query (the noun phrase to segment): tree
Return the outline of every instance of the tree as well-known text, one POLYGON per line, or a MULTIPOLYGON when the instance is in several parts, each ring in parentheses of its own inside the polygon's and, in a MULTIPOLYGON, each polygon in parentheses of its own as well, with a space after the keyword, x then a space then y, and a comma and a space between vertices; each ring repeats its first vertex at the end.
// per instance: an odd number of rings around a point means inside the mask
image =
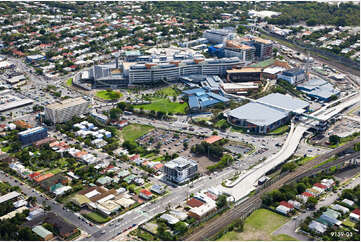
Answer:
POLYGON ((303 193, 306 189, 306 185, 303 183, 298 183, 296 187, 297 191, 298 195, 299 194, 303 193))
POLYGON ((183 222, 180 221, 176 223, 174 227, 175 232, 180 233, 178 234, 183 235, 188 229, 187 225, 183 222))
POLYGON ((315 197, 309 197, 306 203, 306 207, 312 209, 314 209, 318 201, 315 197))
POLYGON ((244 34, 246 32, 247 28, 245 26, 241 25, 240 24, 237 28, 237 33, 240 34, 244 34))
POLYGON ((115 109, 111 109, 109 112, 109 116, 111 120, 118 120, 122 112, 122 110, 118 108, 113 108, 115 109))
POLYGON ((330 144, 335 145, 339 143, 341 139, 339 136, 335 135, 331 135, 329 138, 329 140, 330 144))
POLYGON ((217 207, 218 208, 222 208, 227 205, 227 197, 224 195, 220 195, 217 199, 216 203, 217 207))

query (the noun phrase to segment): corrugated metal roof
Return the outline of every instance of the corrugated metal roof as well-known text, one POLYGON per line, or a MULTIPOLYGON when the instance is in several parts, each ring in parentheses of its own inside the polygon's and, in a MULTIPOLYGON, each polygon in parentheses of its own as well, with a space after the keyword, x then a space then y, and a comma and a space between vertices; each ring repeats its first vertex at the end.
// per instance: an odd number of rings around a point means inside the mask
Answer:
POLYGON ((229 112, 230 116, 238 119, 245 120, 250 123, 260 126, 265 126, 270 125, 284 118, 288 115, 288 112, 275 109, 261 104, 255 103, 248 103, 235 109, 229 112))

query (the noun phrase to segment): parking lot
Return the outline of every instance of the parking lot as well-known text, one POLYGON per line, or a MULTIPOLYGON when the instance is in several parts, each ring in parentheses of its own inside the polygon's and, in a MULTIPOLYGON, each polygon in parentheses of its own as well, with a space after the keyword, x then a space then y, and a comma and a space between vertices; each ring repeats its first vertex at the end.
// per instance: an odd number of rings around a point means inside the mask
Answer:
POLYGON ((170 154, 177 153, 184 156, 188 156, 189 150, 190 147, 201 142, 203 138, 192 135, 159 129, 154 129, 154 130, 141 137, 136 141, 143 145, 147 146, 153 149, 159 146, 160 154, 163 155, 167 153, 170 154), (188 145, 187 149, 184 147, 188 145))

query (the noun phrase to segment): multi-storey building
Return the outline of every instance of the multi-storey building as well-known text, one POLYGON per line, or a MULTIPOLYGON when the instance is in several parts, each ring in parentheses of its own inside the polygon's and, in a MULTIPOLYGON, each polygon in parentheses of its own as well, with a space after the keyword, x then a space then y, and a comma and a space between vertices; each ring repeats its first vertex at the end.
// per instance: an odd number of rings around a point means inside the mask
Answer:
POLYGON ((211 30, 207 30, 203 33, 203 37, 207 39, 210 43, 215 44, 220 44, 224 42, 226 40, 233 39, 236 34, 233 29, 209 29, 211 30))
POLYGON ((34 127, 36 128, 31 128, 26 130, 19 133, 18 134, 19 139, 20 141, 23 145, 27 145, 37 141, 45 138, 48 136, 47 129, 43 127, 34 127))
POLYGON ((124 71, 124 73, 128 73, 129 80, 129 84, 148 84, 159 81, 164 80, 169 82, 178 81, 181 76, 196 74, 203 75, 219 75, 224 76, 226 75, 226 71, 231 69, 235 66, 241 64, 240 60, 237 56, 232 58, 212 59, 207 59, 201 58, 197 59, 180 61, 180 60, 163 63, 154 63, 136 64, 129 67, 129 70, 124 71))
POLYGON ((273 52, 273 48, 272 41, 263 39, 262 38, 254 37, 252 41, 255 48, 255 55, 258 60, 262 60, 267 59, 272 57, 273 52))
POLYGON ((76 98, 70 99, 68 99, 58 102, 49 105, 45 107, 45 119, 50 121, 55 124, 58 123, 62 123, 70 120, 73 116, 77 116, 85 113, 88 111, 89 101, 87 101, 80 97, 76 98))
POLYGON ((256 48, 253 46, 235 42, 233 41, 226 41, 224 48, 224 52, 226 57, 236 57, 240 58, 241 62, 247 65, 251 63, 255 60, 255 56, 256 48))
POLYGON ((167 179, 178 184, 184 183, 185 182, 192 178, 197 174, 198 170, 198 165, 195 161, 187 159, 183 157, 177 157, 176 159, 172 160, 165 164, 164 168, 164 172, 166 175, 167 179))

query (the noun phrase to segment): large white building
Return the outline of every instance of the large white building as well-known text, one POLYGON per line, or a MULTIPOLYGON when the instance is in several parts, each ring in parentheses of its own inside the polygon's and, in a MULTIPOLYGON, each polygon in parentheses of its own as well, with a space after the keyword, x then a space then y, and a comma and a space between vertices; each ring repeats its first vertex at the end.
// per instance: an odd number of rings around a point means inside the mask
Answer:
MULTIPOLYGON (((139 63, 129 66, 129 69, 124 71, 124 73, 127 73, 129 77, 129 84, 143 84, 150 83, 158 81, 165 80, 169 82, 176 81, 182 76, 195 74, 204 75, 225 75, 227 70, 232 69, 233 66, 241 64, 240 58, 236 57, 231 58, 211 59, 197 58, 199 59, 178 60, 174 60, 169 62, 157 63, 153 62, 149 63, 139 63)), ((122 66, 126 67, 126 64, 122 66)))
POLYGON ((77 98, 69 99, 64 100, 60 102, 52 103, 45 107, 45 119, 50 121, 55 124, 58 123, 62 123, 70 120, 73 116, 77 116, 85 113, 88 111, 88 107, 90 103, 84 99, 80 97, 77 98))

